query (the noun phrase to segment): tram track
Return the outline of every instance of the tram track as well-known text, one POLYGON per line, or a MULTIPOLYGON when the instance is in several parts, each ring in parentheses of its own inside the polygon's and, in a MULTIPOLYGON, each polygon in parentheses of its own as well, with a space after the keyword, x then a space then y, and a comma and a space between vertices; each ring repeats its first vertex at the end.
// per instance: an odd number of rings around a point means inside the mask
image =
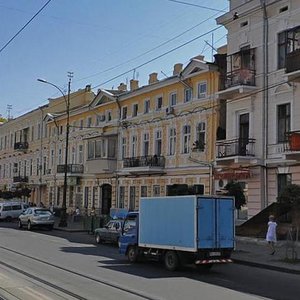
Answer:
MULTIPOLYGON (((138 297, 141 299, 152 300, 159 300, 159 298, 155 298, 151 296, 142 293, 142 292, 138 291, 116 284, 117 283, 107 281, 102 279, 98 279, 88 275, 75 271, 57 265, 32 256, 0 245, 0 249, 4 250, 10 253, 13 253, 22 257, 25 257, 32 260, 51 267, 77 276, 97 283, 111 288, 116 290, 121 291, 133 296, 138 297)), ((61 292, 80 300, 88 300, 87 298, 83 297, 61 287, 56 284, 51 283, 51 282, 41 278, 27 272, 4 262, 0 260, 0 264, 10 269, 27 277, 43 284, 50 287, 58 290, 61 292)), ((0 295, 0 300, 2 300, 1 297, 0 295)))

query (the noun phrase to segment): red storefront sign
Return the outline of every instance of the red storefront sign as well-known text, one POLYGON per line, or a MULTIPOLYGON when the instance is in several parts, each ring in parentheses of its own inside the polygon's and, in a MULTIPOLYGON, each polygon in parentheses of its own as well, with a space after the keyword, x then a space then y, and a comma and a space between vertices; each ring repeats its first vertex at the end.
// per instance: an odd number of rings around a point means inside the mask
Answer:
POLYGON ((217 172, 217 170, 214 174, 214 178, 217 179, 237 180, 243 179, 247 179, 251 177, 251 173, 250 170, 236 170, 232 169, 232 170, 221 171, 217 172))

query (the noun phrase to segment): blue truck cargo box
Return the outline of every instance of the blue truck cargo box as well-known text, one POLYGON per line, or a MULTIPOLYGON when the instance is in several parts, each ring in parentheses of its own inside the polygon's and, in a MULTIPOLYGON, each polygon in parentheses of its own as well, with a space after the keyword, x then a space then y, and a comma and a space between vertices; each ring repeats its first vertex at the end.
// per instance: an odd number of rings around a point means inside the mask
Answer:
POLYGON ((178 250, 194 252, 199 249, 234 248, 234 200, 232 197, 190 196, 171 196, 169 197, 161 197, 141 198, 140 207, 139 230, 139 246, 143 247, 178 250))

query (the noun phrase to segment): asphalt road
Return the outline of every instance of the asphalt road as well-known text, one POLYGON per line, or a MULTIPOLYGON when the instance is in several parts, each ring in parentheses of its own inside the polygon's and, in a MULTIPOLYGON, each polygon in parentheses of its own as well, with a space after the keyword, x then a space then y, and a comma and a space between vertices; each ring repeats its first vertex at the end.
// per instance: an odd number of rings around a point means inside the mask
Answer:
POLYGON ((159 299, 186 300, 193 299, 216 300, 228 300, 275 299, 298 300, 300 294, 299 275, 294 275, 268 270, 234 264, 214 266, 210 273, 204 275, 192 267, 187 267, 180 271, 173 273, 166 271, 161 264, 149 262, 132 265, 128 264, 126 258, 119 255, 117 247, 109 245, 93 245, 93 237, 83 233, 71 233, 58 231, 36 230, 29 232, 25 230, 18 230, 15 224, 0 223, 0 295, 6 299, 28 299, 32 300, 71 299, 159 299))

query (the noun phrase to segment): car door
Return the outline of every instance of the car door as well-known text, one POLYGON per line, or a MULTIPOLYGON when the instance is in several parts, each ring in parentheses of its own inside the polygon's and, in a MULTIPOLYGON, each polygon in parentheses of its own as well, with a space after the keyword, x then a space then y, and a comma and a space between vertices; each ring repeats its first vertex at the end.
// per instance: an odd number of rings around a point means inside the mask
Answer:
POLYGON ((32 209, 30 208, 28 208, 20 217, 22 224, 27 224, 29 217, 32 212, 32 209))
POLYGON ((121 225, 119 221, 115 221, 114 223, 113 230, 111 235, 112 239, 112 242, 116 242, 114 243, 118 242, 119 234, 120 231, 119 231, 121 227, 121 225))

